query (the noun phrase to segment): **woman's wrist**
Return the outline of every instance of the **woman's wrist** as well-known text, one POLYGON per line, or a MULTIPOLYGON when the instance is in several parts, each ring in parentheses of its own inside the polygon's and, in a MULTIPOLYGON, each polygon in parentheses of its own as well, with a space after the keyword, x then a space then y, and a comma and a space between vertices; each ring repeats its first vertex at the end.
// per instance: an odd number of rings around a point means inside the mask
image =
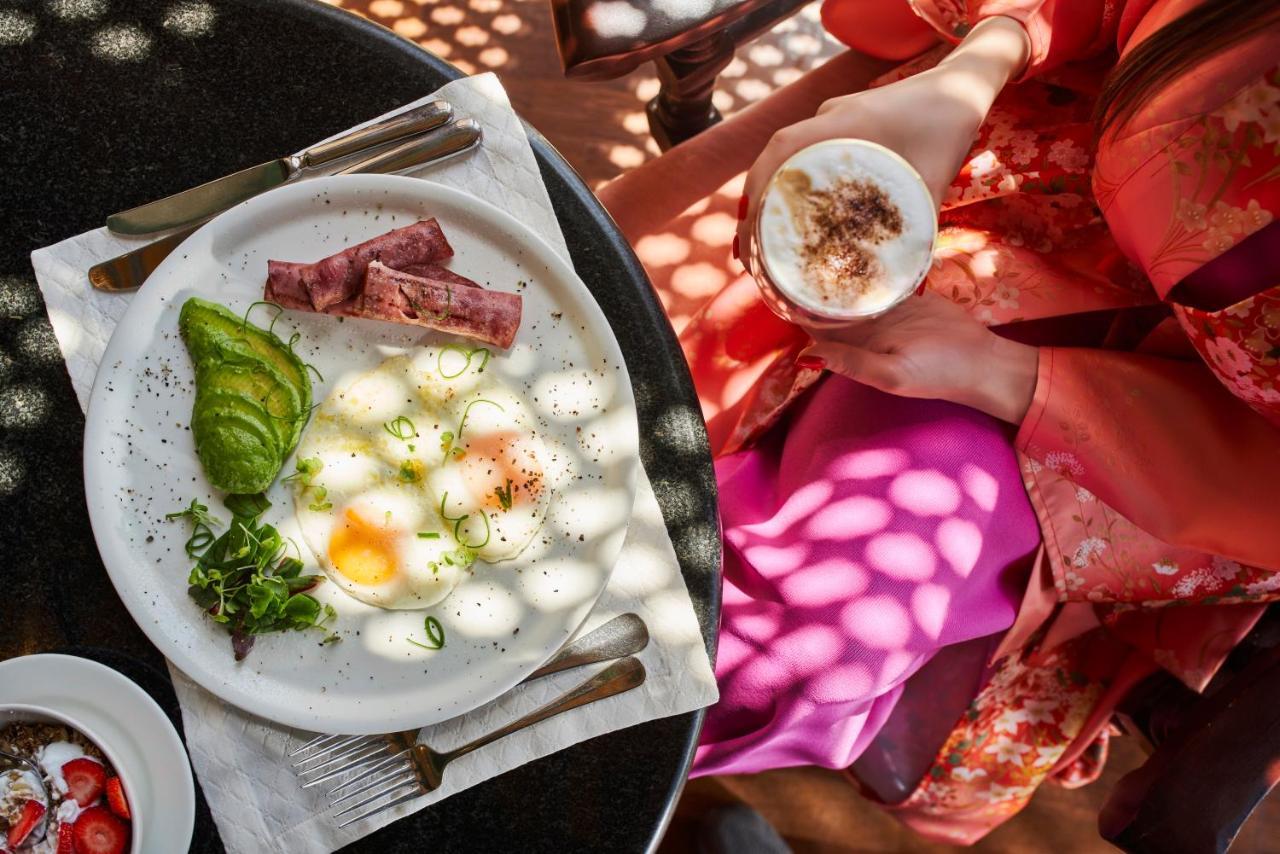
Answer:
POLYGON ((1030 55, 1030 41, 1024 28, 1018 21, 1006 16, 995 16, 981 21, 970 31, 961 44, 936 66, 953 79, 958 94, 964 92, 984 114, 998 94, 1009 81, 1020 75, 1025 68, 1030 55))
POLYGON ((1039 368, 1039 349, 991 334, 990 346, 986 357, 977 361, 971 399, 963 402, 1008 423, 1020 424, 1034 400, 1039 368))

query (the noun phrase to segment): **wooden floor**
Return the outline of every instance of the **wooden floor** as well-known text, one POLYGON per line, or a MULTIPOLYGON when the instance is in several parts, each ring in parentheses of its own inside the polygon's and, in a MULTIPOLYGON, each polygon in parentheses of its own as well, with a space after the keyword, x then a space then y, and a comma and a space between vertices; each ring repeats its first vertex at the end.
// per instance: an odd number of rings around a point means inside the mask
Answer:
MULTIPOLYGON (((379 23, 454 63, 467 73, 497 72, 517 110, 550 140, 593 188, 659 154, 647 133, 643 104, 658 90, 657 77, 647 65, 623 79, 600 83, 565 82, 555 47, 547 0, 326 0, 379 23)), ((694 851, 698 822, 707 811, 721 804, 746 801, 767 817, 797 852, 933 852, 964 850, 927 843, 857 796, 838 775, 818 769, 794 769, 747 777, 710 778, 690 783, 662 848, 664 852, 694 851)), ((1044 786, 1028 808, 970 850, 1024 854, 1082 854, 1115 850, 1097 837, 1094 817, 1116 778, 1141 763, 1143 756, 1133 743, 1119 738, 1103 779, 1083 789, 1066 790, 1050 785, 1044 786)), ((814 4, 742 52, 725 73, 717 94, 717 105, 726 116, 760 98, 835 54, 839 48, 820 28, 814 4)), ((1273 798, 1248 822, 1233 850, 1241 852, 1280 851, 1280 799, 1273 798)))

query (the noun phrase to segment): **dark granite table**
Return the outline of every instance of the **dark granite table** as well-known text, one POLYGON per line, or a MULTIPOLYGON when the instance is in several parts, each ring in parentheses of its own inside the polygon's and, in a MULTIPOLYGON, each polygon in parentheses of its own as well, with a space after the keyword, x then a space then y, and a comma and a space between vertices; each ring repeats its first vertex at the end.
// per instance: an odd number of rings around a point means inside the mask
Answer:
MULTIPOLYGON (((0 658, 45 651, 69 651, 96 658, 132 676, 181 723, 162 658, 128 617, 109 582, 92 539, 83 497, 81 451, 84 424, 29 265, 30 251, 101 224, 106 214, 293 150, 433 90, 457 75, 456 70, 407 41, 338 9, 305 0, 7 0, 0 13, 0 314, 0 658)), ((656 846, 683 783, 702 716, 688 714, 613 733, 513 771, 385 828, 350 848, 361 851, 634 851, 656 846)), ((606 213, 563 159, 531 130, 535 152, 578 271, 607 314, 627 358, 639 408, 643 459, 657 492, 710 650, 719 607, 719 544, 711 463, 689 375, 643 270, 606 213)), ((223 850, 202 799, 192 850, 223 850)))

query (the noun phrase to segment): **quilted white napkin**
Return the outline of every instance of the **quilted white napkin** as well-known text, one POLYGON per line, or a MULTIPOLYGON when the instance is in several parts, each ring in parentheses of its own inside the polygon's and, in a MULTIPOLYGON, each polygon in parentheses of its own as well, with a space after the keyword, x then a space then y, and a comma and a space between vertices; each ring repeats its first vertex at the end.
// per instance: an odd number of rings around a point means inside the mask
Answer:
MULTIPOLYGON (((271 723, 223 703, 170 665, 182 709, 188 750, 228 852, 328 852, 463 789, 584 740, 640 723, 705 707, 717 700, 716 686, 689 597, 649 479, 641 472, 628 536, 612 579, 582 631, 587 631, 626 611, 638 613, 649 627, 652 642, 640 656, 649 674, 642 688, 570 712, 484 748, 452 764, 441 789, 341 832, 326 814, 321 793, 298 787, 284 755, 313 735, 271 723)), ((525 133, 494 74, 486 74, 453 82, 395 113, 440 96, 454 105, 457 115, 475 117, 486 133, 481 148, 468 156, 421 170, 414 175, 467 191, 512 213, 568 259, 567 248, 525 133)), ((100 293, 89 287, 85 273, 91 265, 138 244, 97 229, 32 253, 33 267, 81 405, 86 407, 99 360, 130 297, 100 293)), ((591 676, 593 668, 582 668, 537 681, 471 713, 424 730, 422 740, 438 749, 451 749, 524 714, 591 676)))

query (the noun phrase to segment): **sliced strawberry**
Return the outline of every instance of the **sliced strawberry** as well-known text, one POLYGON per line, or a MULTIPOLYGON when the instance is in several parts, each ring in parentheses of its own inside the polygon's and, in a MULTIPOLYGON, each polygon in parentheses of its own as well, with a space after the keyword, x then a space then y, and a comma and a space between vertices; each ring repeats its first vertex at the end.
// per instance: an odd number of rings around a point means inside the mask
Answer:
POLYGON ((74 826, 70 823, 61 823, 59 827, 57 839, 57 843, 56 854, 77 854, 74 843, 74 826))
POLYGON ((102 764, 88 757, 79 757, 62 765, 61 773, 67 783, 68 791, 80 807, 87 807, 93 804, 103 792, 106 781, 106 772, 102 764))
POLYGON ((107 780, 105 791, 108 804, 112 812, 124 819, 131 819, 131 815, 120 778, 114 777, 107 780))
POLYGON ((106 808, 98 805, 84 810, 78 817, 73 826, 73 837, 76 854, 123 854, 128 848, 130 833, 129 827, 106 808))
POLYGON ((16 848, 27 839, 40 822, 46 811, 45 804, 35 800, 27 800, 16 822, 9 829, 7 837, 7 845, 11 848, 16 848))

